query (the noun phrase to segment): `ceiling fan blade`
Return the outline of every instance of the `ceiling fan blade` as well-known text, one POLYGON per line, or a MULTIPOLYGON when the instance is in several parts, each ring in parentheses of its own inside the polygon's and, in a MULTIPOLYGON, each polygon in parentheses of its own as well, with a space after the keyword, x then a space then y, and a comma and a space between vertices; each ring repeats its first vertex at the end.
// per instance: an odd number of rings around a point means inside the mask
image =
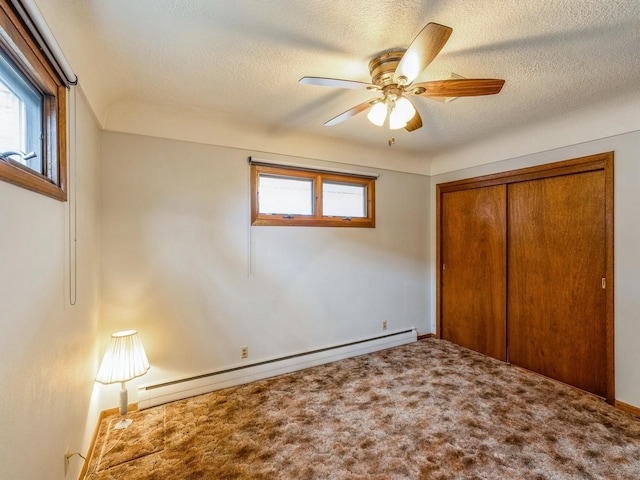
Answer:
POLYGON ((411 87, 410 94, 432 97, 454 97, 475 96, 492 95, 500 92, 506 80, 498 79, 475 79, 451 79, 427 82, 416 84, 411 87))
POLYGON ((376 91, 380 88, 375 85, 357 81, 317 77, 305 77, 300 78, 299 83, 303 84, 321 86, 339 88, 352 89, 365 90, 367 89, 376 91))
POLYGON ((325 126, 332 126, 342 122, 352 117, 369 109, 373 104, 377 103, 378 99, 373 99, 362 103, 346 111, 339 115, 324 123, 325 126))
POLYGON ((411 132, 418 129, 422 127, 423 125, 419 112, 416 109, 416 112, 413 118, 407 122, 406 126, 404 128, 409 132, 411 132))
POLYGON ((423 29, 415 38, 403 56, 398 65, 394 74, 394 82, 407 85, 413 82, 417 77, 433 60, 445 45, 452 32, 452 28, 435 23, 429 23, 423 29))

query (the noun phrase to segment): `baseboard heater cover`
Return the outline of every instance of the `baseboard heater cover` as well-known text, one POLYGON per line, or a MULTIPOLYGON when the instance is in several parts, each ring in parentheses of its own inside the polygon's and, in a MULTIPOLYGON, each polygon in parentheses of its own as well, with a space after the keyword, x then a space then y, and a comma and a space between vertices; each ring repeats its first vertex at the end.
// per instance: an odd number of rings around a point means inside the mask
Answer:
POLYGON ((287 373, 311 367, 410 343, 417 341, 417 331, 413 328, 374 337, 362 339, 343 344, 331 346, 250 364, 237 366, 151 385, 143 385, 138 388, 138 409, 143 409, 178 400, 287 373))

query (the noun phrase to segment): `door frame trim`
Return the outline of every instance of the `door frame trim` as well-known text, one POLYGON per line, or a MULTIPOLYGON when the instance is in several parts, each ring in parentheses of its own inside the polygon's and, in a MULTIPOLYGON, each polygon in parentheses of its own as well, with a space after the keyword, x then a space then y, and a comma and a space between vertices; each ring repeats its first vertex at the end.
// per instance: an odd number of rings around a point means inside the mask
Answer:
POLYGON ((436 337, 442 339, 442 300, 441 296, 442 264, 441 252, 442 220, 442 197, 445 193, 490 186, 515 183, 600 170, 604 171, 605 183, 605 217, 606 307, 605 319, 606 343, 606 401, 611 404, 615 404, 614 326, 614 189, 614 152, 610 151, 578 158, 492 174, 443 183, 436 185, 436 337))

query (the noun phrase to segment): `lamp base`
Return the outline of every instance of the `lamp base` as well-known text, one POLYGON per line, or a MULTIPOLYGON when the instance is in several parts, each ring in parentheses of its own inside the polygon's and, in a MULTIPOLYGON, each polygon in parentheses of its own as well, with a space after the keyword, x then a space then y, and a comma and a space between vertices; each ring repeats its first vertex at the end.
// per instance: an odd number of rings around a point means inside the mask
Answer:
POLYGON ((130 419, 123 419, 114 426, 113 429, 119 430, 127 428, 130 424, 131 426, 132 420, 130 419))

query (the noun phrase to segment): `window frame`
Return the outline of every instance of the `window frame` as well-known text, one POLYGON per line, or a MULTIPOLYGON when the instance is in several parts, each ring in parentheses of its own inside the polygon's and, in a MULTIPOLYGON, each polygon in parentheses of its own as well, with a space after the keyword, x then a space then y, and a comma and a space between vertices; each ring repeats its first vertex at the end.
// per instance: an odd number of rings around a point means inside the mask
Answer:
POLYGON ((274 166, 251 163, 251 226, 304 226, 327 227, 348 227, 375 228, 375 177, 295 167, 274 166), (259 213, 259 179, 262 174, 267 175, 292 178, 313 179, 313 215, 299 215, 263 214, 259 213), (323 215, 322 186, 324 181, 330 182, 364 186, 366 190, 366 217, 340 217, 323 215))
POLYGON ((7 1, 0 0, 0 48, 32 85, 36 89, 43 95, 42 116, 42 156, 43 174, 33 170, 10 158, 6 161, 0 159, 0 180, 63 201, 67 201, 67 89, 64 82, 58 75, 54 67, 39 47, 19 15, 7 1))

